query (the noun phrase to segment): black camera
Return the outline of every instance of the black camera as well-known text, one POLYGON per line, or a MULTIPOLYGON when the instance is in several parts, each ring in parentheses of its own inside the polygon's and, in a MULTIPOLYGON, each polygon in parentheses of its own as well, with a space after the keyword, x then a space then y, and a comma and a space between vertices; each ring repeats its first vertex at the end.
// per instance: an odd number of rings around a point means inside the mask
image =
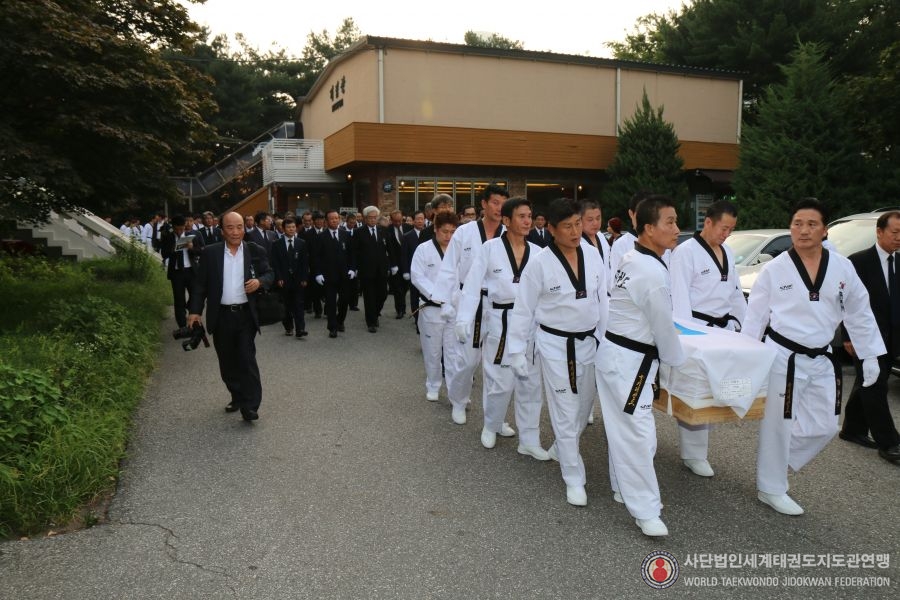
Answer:
POLYGON ((205 348, 210 346, 204 325, 197 323, 192 327, 182 327, 173 331, 173 337, 176 339, 184 339, 182 346, 184 351, 188 351, 195 350, 202 341, 205 348))

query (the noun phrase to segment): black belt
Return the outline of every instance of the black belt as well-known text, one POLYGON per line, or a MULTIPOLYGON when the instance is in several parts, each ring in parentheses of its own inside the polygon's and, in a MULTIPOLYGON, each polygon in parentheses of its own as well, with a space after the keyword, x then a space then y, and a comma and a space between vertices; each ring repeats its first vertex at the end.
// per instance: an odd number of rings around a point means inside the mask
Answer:
POLYGON ((784 418, 789 420, 792 416, 792 406, 795 371, 795 358, 797 354, 802 354, 810 358, 816 358, 822 356, 827 357, 833 364, 836 388, 835 409, 835 415, 840 415, 841 409, 842 385, 842 369, 838 359, 830 350, 830 346, 819 348, 809 348, 793 341, 774 331, 771 327, 766 327, 766 335, 775 342, 792 352, 788 360, 784 405, 784 418))
POLYGON ((244 303, 242 304, 232 304, 230 305, 222 304, 220 308, 224 311, 236 312, 245 310, 249 308, 249 303, 244 303))
MULTIPOLYGON (((473 348, 480 348, 481 336, 481 330, 483 311, 483 300, 487 295, 487 290, 482 288, 481 295, 475 316, 473 335, 473 348)), ((460 289, 462 289, 462 284, 460 284, 460 289)))
POLYGON ((568 332, 551 328, 541 324, 540 328, 546 332, 557 336, 566 338, 567 363, 570 386, 573 393, 578 393, 577 386, 577 371, 575 349, 575 340, 577 339, 582 341, 593 334, 595 330, 593 327, 591 330, 578 332, 568 332))
POLYGON ((429 299, 427 300, 421 301, 421 304, 425 306, 429 306, 439 308, 441 308, 441 304, 435 303, 429 299))
POLYGON ((498 310, 502 310, 501 319, 501 333, 497 351, 494 358, 493 364, 501 364, 502 357, 504 352, 507 335, 507 314, 509 310, 514 308, 514 303, 499 304, 492 302, 492 308, 498 310))
POLYGON ((740 323, 737 318, 730 314, 726 314, 720 317, 716 317, 697 311, 692 311, 692 316, 697 319, 705 321, 708 326, 713 326, 723 328, 727 328, 728 322, 733 321, 740 326, 740 323))
MULTIPOLYGON (((605 337, 610 341, 622 347, 644 355, 643 360, 636 375, 624 409, 627 414, 633 414, 638 402, 641 393, 652 365, 653 361, 659 359, 658 349, 652 345, 636 341, 607 331, 605 337)), ((658 383, 654 392, 654 397, 658 396, 658 383)))

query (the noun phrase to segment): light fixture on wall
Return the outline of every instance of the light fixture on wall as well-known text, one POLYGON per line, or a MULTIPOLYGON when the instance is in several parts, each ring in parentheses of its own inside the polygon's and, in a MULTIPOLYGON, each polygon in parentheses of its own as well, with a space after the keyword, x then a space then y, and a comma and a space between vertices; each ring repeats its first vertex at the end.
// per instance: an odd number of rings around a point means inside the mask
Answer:
POLYGON ((346 179, 348 182, 352 181, 353 175, 352 177, 352 173, 347 173, 346 175, 346 179))

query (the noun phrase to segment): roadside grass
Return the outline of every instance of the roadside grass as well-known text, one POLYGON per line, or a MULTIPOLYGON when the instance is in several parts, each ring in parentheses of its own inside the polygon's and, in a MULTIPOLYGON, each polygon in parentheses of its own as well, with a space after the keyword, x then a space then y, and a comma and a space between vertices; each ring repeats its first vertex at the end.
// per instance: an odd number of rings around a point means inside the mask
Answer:
POLYGON ((114 489, 120 461, 124 456, 133 410, 142 396, 146 379, 155 366, 159 348, 159 324, 171 299, 162 268, 137 250, 127 248, 115 258, 76 264, 35 258, 0 257, 0 289, 4 289, 3 318, 0 322, 0 536, 27 535, 67 523, 83 505, 114 489))

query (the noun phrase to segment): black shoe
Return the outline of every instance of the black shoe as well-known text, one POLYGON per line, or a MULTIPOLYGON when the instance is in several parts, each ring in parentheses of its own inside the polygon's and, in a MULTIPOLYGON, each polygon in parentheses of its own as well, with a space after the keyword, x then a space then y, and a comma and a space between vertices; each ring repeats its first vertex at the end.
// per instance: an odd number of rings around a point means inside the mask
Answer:
POLYGON ((368 328, 368 332, 373 333, 377 332, 377 330, 375 326, 369 326, 368 328))
POLYGON ((329 330, 329 337, 332 338, 337 338, 337 331, 335 330, 329 330))
POLYGON ((345 327, 343 324, 339 324, 337 327, 337 331, 341 332, 345 332, 345 327))
POLYGON ((235 412, 239 410, 239 406, 235 403, 234 402, 231 402, 225 406, 225 411, 229 413, 235 412))
POLYGON ((299 338, 300 338, 304 337, 308 335, 308 332, 305 330, 301 330, 296 333, 296 337, 299 338))
POLYGON ((321 319, 322 317, 322 313, 316 313, 314 316, 315 319, 321 319))
POLYGON ((842 430, 838 434, 840 439, 868 448, 877 448, 878 446, 874 440, 867 435, 856 435, 847 433, 842 430))
POLYGON ((405 316, 405 312, 398 312, 395 318, 399 320, 399 319, 403 319, 405 316))
POLYGON ((380 319, 376 318, 375 325, 375 327, 380 327, 380 319))
POLYGON ((359 310, 358 306, 351 306, 347 308, 351 311, 359 311, 359 310))
POLYGON ((294 335, 294 331, 292 330, 286 330, 285 332, 285 336, 290 336, 294 335))
POLYGON ((886 448, 879 448, 878 453, 880 457, 890 462, 895 463, 900 462, 900 445, 896 445, 886 448))
POLYGON ((242 418, 246 421, 251 421, 258 420, 259 416, 256 410, 252 409, 241 409, 242 418))

